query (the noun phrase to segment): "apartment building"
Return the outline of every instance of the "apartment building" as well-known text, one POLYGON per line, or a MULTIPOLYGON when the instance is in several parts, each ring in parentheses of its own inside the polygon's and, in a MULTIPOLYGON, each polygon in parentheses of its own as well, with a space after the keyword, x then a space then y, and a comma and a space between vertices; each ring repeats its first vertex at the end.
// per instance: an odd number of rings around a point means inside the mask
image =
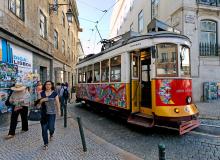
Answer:
POLYGON ((39 79, 43 82, 47 80, 52 80, 56 82, 69 82, 70 86, 72 85, 74 67, 76 63, 78 55, 77 51, 78 33, 80 29, 78 18, 77 6, 75 0, 42 0, 38 1, 34 0, 0 0, 0 61, 18 64, 18 68, 21 79, 28 79, 34 75, 39 75, 39 79), (72 15, 72 22, 67 20, 67 14, 70 10, 72 15))

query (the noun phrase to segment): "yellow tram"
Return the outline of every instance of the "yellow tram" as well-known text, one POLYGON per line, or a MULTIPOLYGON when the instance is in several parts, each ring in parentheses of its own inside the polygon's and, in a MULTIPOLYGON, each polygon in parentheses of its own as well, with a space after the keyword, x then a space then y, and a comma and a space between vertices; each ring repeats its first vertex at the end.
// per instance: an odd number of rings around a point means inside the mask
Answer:
POLYGON ((169 32, 155 32, 144 35, 139 35, 133 32, 129 32, 125 34, 109 40, 105 40, 103 46, 102 51, 98 54, 88 56, 80 61, 77 65, 77 69, 78 81, 76 91, 76 95, 77 101, 83 101, 87 103, 98 103, 108 108, 120 111, 127 114, 127 122, 146 127, 152 127, 155 125, 163 125, 167 126, 172 125, 179 127, 179 133, 183 134, 191 130, 199 125, 198 116, 199 112, 192 100, 192 80, 190 77, 190 48, 191 43, 189 39, 185 36, 169 32))

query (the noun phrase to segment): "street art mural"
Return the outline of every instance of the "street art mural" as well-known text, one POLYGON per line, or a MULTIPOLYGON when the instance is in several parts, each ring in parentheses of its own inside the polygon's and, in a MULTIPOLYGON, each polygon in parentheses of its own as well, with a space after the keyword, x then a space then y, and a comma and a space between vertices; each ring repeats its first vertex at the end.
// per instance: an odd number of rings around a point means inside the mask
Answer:
POLYGON ((85 99, 92 101, 94 101, 108 105, 113 106, 121 107, 125 108, 126 106, 126 84, 118 83, 114 83, 116 84, 79 84, 76 93, 77 97, 85 99))

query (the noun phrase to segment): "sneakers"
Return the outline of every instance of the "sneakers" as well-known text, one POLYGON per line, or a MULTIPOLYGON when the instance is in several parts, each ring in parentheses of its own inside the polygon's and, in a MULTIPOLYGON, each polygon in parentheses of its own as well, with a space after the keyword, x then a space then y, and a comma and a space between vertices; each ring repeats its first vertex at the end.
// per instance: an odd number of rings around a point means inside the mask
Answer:
POLYGON ((29 130, 21 130, 20 133, 24 133, 28 131, 29 130))
POLYGON ((15 137, 13 136, 15 135, 8 135, 4 138, 7 140, 15 137))
POLYGON ((43 150, 48 150, 48 144, 47 144, 43 146, 43 150))

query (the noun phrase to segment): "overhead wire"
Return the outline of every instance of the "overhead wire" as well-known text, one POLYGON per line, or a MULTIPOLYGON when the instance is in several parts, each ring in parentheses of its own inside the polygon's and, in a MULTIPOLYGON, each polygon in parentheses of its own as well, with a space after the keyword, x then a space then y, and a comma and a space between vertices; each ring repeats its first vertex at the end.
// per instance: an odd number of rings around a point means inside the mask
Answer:
POLYGON ((88 6, 102 12, 104 12, 104 10, 102 10, 96 7, 91 5, 86 2, 81 0, 77 0, 78 2, 88 6))
MULTIPOLYGON (((94 21, 84 18, 81 17, 80 19, 90 22, 95 23, 94 27, 93 28, 92 30, 91 28, 92 31, 90 39, 87 41, 90 41, 92 37, 93 33, 93 32, 96 28, 97 27, 98 27, 98 23, 99 25, 105 15, 108 14, 106 13, 110 11, 109 10, 113 8, 120 0, 116 1, 113 5, 108 8, 109 9, 102 10, 96 7, 92 6, 85 2, 81 0, 76 0, 79 2, 81 2, 87 5, 88 6, 89 6, 98 10, 104 12, 103 15, 98 19, 100 20, 94 21)), ((94 43, 93 52, 94 52, 96 40, 96 34, 98 31, 96 31, 95 34, 94 43)), ((98 30, 98 28, 96 29, 98 30)), ((90 48, 89 46, 88 48, 90 48)))

